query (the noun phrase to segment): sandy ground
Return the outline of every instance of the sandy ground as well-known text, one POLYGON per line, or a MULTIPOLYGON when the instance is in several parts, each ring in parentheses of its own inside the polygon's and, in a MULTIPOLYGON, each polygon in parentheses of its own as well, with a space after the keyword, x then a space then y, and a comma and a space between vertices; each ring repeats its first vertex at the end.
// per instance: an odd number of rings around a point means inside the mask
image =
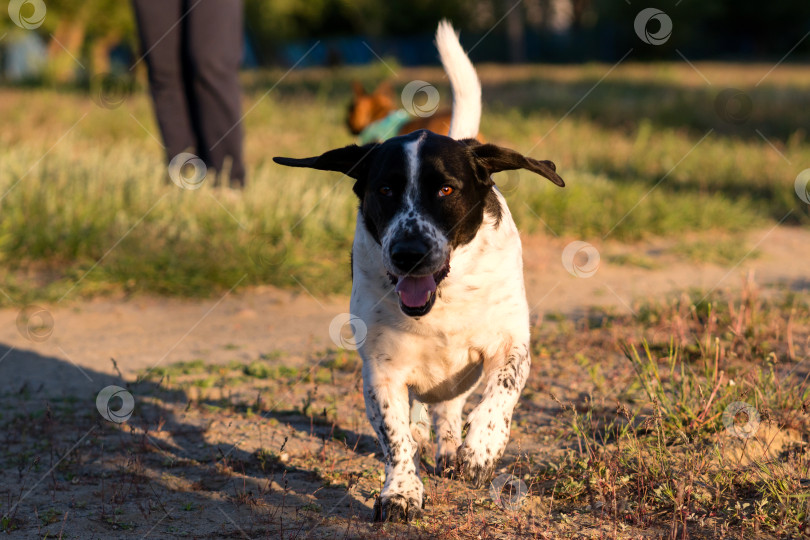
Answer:
MULTIPOLYGON (((43 337, 32 341, 18 327, 19 309, 0 309, 0 391, 15 391, 24 385, 54 395, 68 395, 105 386, 89 372, 115 376, 113 357, 126 379, 150 367, 197 359, 212 363, 236 360, 249 361, 263 355, 285 353, 285 362, 298 366, 313 352, 335 346, 329 335, 330 322, 338 315, 348 311, 348 297, 315 298, 303 289, 286 291, 269 288, 259 288, 205 300, 191 300, 142 297, 128 300, 98 299, 65 306, 43 306, 53 321, 40 331, 43 337)), ((753 254, 733 265, 698 264, 665 254, 670 240, 629 246, 619 244, 593 245, 600 253, 599 267, 590 278, 573 277, 562 264, 561 254, 571 239, 536 237, 524 239, 525 276, 529 303, 536 321, 549 312, 574 318, 592 306, 607 306, 619 312, 631 311, 638 300, 662 299, 669 293, 695 288, 706 292, 740 285, 745 276, 752 276, 759 285, 780 284, 797 290, 810 288, 810 230, 780 227, 750 232, 747 239, 753 254), (644 256, 656 268, 650 269, 610 262, 611 257, 629 252, 644 256)))
MULTIPOLYGON (((423 531, 446 530, 448 537, 515 537, 498 531, 534 530, 528 537, 661 537, 667 531, 639 528, 620 535, 592 512, 572 520, 555 513, 555 531, 547 530, 551 508, 530 506, 512 514, 495 507, 485 490, 474 490, 456 481, 425 474, 429 511, 421 527, 375 526, 367 522, 380 481, 381 456, 363 411, 359 365, 313 372, 326 350, 336 348, 328 333, 332 319, 348 310, 348 297, 313 298, 306 292, 258 288, 207 300, 152 298, 98 299, 42 308, 47 312, 43 326, 19 328, 19 309, 0 309, 0 421, 0 504, 3 530, 18 538, 170 538, 345 538, 432 537, 423 531), (135 416, 121 425, 102 420, 93 403, 99 390, 112 383, 128 387, 138 402, 135 416), (190 389, 169 381, 134 383, 137 373, 191 359, 222 366, 221 373, 200 371, 190 389), (245 381, 238 366, 261 358, 278 367, 299 368, 297 372, 245 381), (225 381, 228 369, 243 383, 194 385, 213 375, 225 381)), ((590 278, 575 277, 563 266, 561 254, 572 239, 533 237, 523 241, 528 295, 536 325, 547 317, 576 319, 594 305, 626 314, 647 299, 664 300, 675 291, 737 288, 752 274, 762 290, 810 290, 810 231, 792 228, 752 231, 747 241, 757 254, 727 266, 689 262, 667 254, 667 242, 595 245, 602 262, 590 278), (650 269, 610 262, 627 252, 644 256, 650 269)), ((523 456, 549 457, 560 448, 559 408, 548 397, 549 391, 565 400, 588 394, 587 376, 542 356, 534 360, 531 377, 513 424, 511 441, 498 472, 520 474, 523 456)), ((607 362, 621 355, 607 343, 593 345, 607 362)))

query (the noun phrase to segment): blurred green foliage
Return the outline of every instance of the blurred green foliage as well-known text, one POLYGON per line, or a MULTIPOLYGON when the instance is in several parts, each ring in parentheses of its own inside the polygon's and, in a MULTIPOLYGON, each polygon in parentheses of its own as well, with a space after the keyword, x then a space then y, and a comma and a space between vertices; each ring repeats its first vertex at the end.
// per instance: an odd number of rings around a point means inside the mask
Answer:
MULTIPOLYGON (((441 18, 448 18, 468 35, 492 35, 496 42, 504 42, 506 33, 530 47, 552 49, 558 55, 545 60, 616 60, 629 48, 634 47, 634 58, 672 59, 678 51, 692 58, 744 59, 759 58, 779 58, 795 46, 791 59, 795 60, 810 51, 810 40, 804 40, 810 19, 810 2, 763 2, 759 0, 703 0, 697 3, 678 0, 659 0, 653 6, 667 13, 674 25, 671 39, 658 47, 641 43, 633 30, 633 22, 640 9, 652 5, 605 0, 524 0, 517 5, 510 0, 317 0, 244 0, 246 30, 263 63, 275 63, 280 45, 291 40, 343 36, 395 37, 429 34, 441 18), (557 39, 566 28, 565 39, 557 39)), ((61 38, 70 28, 78 32, 79 46, 59 40, 73 54, 91 55, 95 44, 102 42, 108 47, 122 42, 137 50, 135 27, 130 2, 119 0, 44 0, 48 11, 44 23, 37 31, 46 39, 61 38)), ((18 31, 8 16, 0 18, 0 32, 18 31)), ((33 9, 31 4, 23 4, 23 9, 33 9)), ((59 47, 52 47, 52 53, 58 53, 59 47)))
MULTIPOLYGON (((72 25, 82 29, 87 39, 92 40, 112 35, 118 36, 122 40, 131 40, 134 36, 134 20, 130 3, 125 1, 117 0, 86 0, 79 2, 68 0, 45 0, 46 15, 42 24, 36 31, 45 37, 50 36, 58 32, 61 26, 72 25)), ((3 8, 3 12, 0 18, 0 31, 6 32, 18 30, 3 8)), ((34 9, 33 5, 24 3, 21 7, 21 11, 24 15, 34 9)))
POLYGON ((245 0, 247 31, 265 57, 282 41, 315 36, 319 37, 348 35, 391 36, 431 32, 440 18, 452 19, 458 27, 464 27, 469 18, 471 2, 459 0, 444 0, 440 2, 429 0, 392 0, 384 2, 377 0, 275 0, 271 2, 260 0, 245 0))

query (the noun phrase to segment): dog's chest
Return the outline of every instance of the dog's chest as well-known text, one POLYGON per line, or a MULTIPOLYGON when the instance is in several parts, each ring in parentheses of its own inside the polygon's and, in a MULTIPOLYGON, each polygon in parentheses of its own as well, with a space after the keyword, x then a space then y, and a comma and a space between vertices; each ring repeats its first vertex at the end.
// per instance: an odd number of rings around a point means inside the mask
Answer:
POLYGON ((406 382, 423 402, 440 401, 462 393, 479 378, 485 360, 506 354, 511 344, 528 340, 528 315, 522 273, 522 259, 519 236, 509 215, 499 227, 484 231, 473 242, 454 252, 450 265, 450 273, 439 289, 436 305, 428 315, 420 318, 408 317, 401 312, 396 294, 386 276, 379 247, 358 223, 353 252, 353 268, 354 278, 351 302, 352 313, 362 319, 367 326, 366 339, 360 351, 364 361, 377 371, 406 382))
POLYGON ((441 325, 441 310, 419 320, 404 319, 392 310, 400 310, 395 302, 370 318, 366 340, 360 351, 366 364, 370 365, 374 371, 408 386, 421 401, 429 403, 449 399, 465 391, 479 380, 486 357, 496 357, 504 336, 482 324, 469 320, 464 324, 457 322, 441 325))

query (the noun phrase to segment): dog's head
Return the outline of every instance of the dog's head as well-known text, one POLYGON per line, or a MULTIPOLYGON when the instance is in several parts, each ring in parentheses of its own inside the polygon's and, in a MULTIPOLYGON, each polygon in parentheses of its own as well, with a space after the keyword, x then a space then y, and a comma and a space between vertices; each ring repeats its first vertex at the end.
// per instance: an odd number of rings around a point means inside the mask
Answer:
POLYGON ((410 134, 390 139, 381 144, 353 145, 329 151, 319 156, 301 159, 275 157, 273 161, 283 165, 341 172, 355 179, 354 190, 360 200, 360 210, 369 233, 381 247, 383 263, 398 294, 402 311, 409 316, 421 316, 427 314, 434 304, 438 285, 450 271, 449 263, 452 250, 471 242, 484 221, 485 211, 498 220, 502 210, 493 189, 494 183, 490 175, 503 170, 526 169, 543 176, 560 186, 565 186, 552 162, 532 159, 512 150, 491 144, 482 144, 472 139, 460 141, 424 130, 410 134))
POLYGON ((364 129, 372 123, 383 118, 396 108, 392 88, 389 82, 382 82, 372 93, 367 93, 361 82, 355 81, 352 86, 353 92, 352 101, 348 108, 347 125, 352 134, 357 135, 364 129))

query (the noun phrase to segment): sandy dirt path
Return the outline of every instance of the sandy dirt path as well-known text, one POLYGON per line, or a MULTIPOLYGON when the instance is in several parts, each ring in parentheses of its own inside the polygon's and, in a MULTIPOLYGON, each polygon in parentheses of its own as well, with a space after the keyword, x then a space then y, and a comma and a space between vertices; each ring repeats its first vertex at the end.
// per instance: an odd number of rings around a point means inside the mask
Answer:
MULTIPOLYGON (((348 311, 348 297, 314 298, 303 290, 284 291, 263 287, 203 300, 194 300, 141 297, 133 299, 96 299, 65 306, 43 306, 53 318, 52 333, 45 339, 31 341, 18 328, 19 309, 0 309, 0 391, 13 391, 24 387, 58 396, 99 390, 116 376, 111 357, 128 380, 149 367, 197 359, 208 362, 251 361, 263 355, 285 353, 284 362, 294 364, 306 363, 311 354, 334 346, 329 336, 329 324, 335 316, 348 311)), ((801 291, 810 288, 810 231, 794 228, 780 227, 749 232, 748 244, 755 254, 730 265, 699 264, 666 254, 669 243, 662 241, 629 246, 618 244, 594 245, 601 254, 601 265, 591 278, 578 278, 569 273, 560 260, 564 248, 572 239, 533 237, 523 240, 528 299, 537 319, 550 312, 576 317, 591 306, 607 306, 619 312, 632 310, 635 301, 662 297, 667 293, 695 288, 706 291, 739 286, 746 275, 753 275, 760 286, 778 283, 801 291), (654 263, 654 269, 611 263, 611 258, 629 251, 654 263)))
MULTIPOLYGON (((0 491, 5 527, 15 538, 65 537, 70 538, 341 538, 429 537, 420 528, 371 525, 371 508, 381 485, 382 456, 364 412, 359 360, 342 352, 320 355, 327 348, 336 349, 328 334, 331 320, 348 309, 348 297, 313 298, 306 292, 258 288, 205 300, 151 298, 82 300, 67 306, 44 306, 54 324, 22 333, 17 324, 19 309, 0 309, 0 390, 3 396, 0 465, 0 491), (96 409, 98 391, 111 384, 126 386, 137 404, 133 416, 122 422, 105 421, 96 409), (248 374, 240 365, 222 366, 195 365, 193 373, 175 368, 168 377, 132 383, 139 372, 181 361, 202 360, 204 364, 249 363, 264 355, 270 375, 248 374), (123 382, 110 359, 115 357, 123 382), (336 363, 322 368, 327 358, 336 363)), ((564 268, 561 254, 572 239, 526 237, 524 253, 529 298, 536 324, 553 313, 574 319, 595 305, 626 314, 645 299, 670 300, 672 291, 738 288, 753 272, 761 294, 779 294, 787 288, 810 291, 810 232, 794 228, 752 231, 746 243, 758 254, 726 265, 697 264, 672 256, 667 242, 595 245, 602 262, 591 278, 576 278, 564 268), (642 258, 650 269, 616 263, 625 252, 642 258)), ((634 376, 615 345, 617 327, 588 331, 581 325, 574 331, 547 334, 549 349, 533 358, 533 369, 512 424, 511 441, 496 473, 530 482, 543 463, 558 463, 573 440, 564 412, 550 394, 567 403, 588 404, 595 387, 587 366, 568 360, 576 355, 597 360, 601 376, 622 386, 634 376)), ((556 480, 537 484, 520 512, 505 512, 495 505, 491 491, 429 473, 427 465, 423 471, 429 500, 422 526, 444 531, 449 523, 478 530, 486 523, 493 538, 512 538, 515 530, 543 531, 552 537, 664 537, 662 524, 629 528, 621 535, 597 512, 548 502, 543 490, 555 490, 556 480)), ((547 322, 541 333, 555 327, 547 322)))

